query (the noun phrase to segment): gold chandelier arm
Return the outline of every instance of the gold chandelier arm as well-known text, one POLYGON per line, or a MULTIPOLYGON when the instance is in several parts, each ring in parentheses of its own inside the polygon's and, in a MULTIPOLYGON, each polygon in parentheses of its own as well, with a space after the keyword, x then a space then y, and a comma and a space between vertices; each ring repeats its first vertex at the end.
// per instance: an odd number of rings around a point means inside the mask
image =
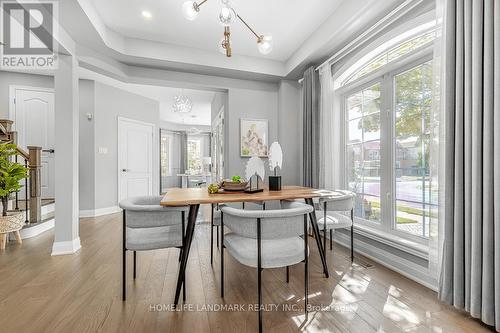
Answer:
POLYGON ((262 36, 258 35, 250 26, 240 15, 236 13, 237 18, 253 33, 256 37, 259 43, 262 39, 262 36))

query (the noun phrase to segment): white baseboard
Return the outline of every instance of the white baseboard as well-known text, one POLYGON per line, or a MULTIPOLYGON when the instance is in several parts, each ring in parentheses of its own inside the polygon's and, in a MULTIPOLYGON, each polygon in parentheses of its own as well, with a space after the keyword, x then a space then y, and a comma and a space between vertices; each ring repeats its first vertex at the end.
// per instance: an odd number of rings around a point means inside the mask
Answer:
MULTIPOLYGON (((358 239, 355 239, 354 244, 354 251, 402 275, 432 290, 437 291, 437 281, 434 280, 426 270, 420 266, 402 258, 394 254, 381 249, 375 246, 362 241, 358 239)), ((334 235, 334 241, 350 249, 350 236, 337 232, 334 235)))
POLYGON ((51 256, 65 255, 73 254, 75 253, 81 248, 80 239, 78 236, 77 238, 71 241, 67 241, 55 242, 53 244, 51 256))
POLYGON ((113 207, 108 207, 92 210, 80 210, 79 215, 80 218, 96 217, 111 214, 117 213, 123 211, 117 206, 111 206, 113 207))
POLYGON ((54 228, 55 224, 55 220, 54 218, 50 219, 50 220, 31 225, 29 228, 21 229, 20 231, 21 239, 26 239, 34 237, 54 228))

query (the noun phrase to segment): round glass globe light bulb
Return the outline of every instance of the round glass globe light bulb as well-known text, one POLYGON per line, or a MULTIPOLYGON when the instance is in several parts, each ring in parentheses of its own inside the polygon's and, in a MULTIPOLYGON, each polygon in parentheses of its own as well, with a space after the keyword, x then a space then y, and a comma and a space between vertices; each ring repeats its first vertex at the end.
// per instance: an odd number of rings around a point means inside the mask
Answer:
POLYGON ((272 40, 272 36, 270 35, 264 35, 261 40, 261 41, 258 42, 258 49, 261 54, 265 55, 269 54, 272 50, 273 46, 272 40))
POLYGON ((182 5, 182 10, 184 18, 191 21, 195 20, 197 17, 199 12, 197 11, 195 7, 195 3, 192 1, 185 1, 182 5))

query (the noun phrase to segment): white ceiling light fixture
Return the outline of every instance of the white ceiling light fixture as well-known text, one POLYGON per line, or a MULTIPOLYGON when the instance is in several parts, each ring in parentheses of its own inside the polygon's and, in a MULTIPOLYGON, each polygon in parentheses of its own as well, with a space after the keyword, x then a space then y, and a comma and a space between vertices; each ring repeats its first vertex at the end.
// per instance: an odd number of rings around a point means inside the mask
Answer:
MULTIPOLYGON (((225 53, 227 57, 232 57, 231 42, 230 35, 231 37, 230 27, 236 18, 240 20, 251 32, 256 38, 258 50, 261 54, 266 55, 272 51, 273 45, 273 40, 271 34, 257 34, 250 26, 234 9, 230 4, 230 0, 221 0, 222 6, 219 16, 219 22, 224 28, 224 37, 219 44, 219 50, 224 53, 225 53)), ((200 6, 209 0, 204 0, 198 4, 198 3, 188 0, 183 3, 182 8, 183 14, 186 19, 191 21, 195 20, 198 15, 200 10, 200 6)))
POLYGON ((182 90, 180 95, 178 95, 174 96, 174 99, 172 107, 173 111, 179 113, 187 113, 191 112, 192 108, 193 105, 191 100, 188 96, 184 95, 183 91, 182 90))
POLYGON ((143 18, 148 19, 148 20, 152 19, 152 13, 150 11, 144 10, 143 10, 141 14, 142 14, 143 18))

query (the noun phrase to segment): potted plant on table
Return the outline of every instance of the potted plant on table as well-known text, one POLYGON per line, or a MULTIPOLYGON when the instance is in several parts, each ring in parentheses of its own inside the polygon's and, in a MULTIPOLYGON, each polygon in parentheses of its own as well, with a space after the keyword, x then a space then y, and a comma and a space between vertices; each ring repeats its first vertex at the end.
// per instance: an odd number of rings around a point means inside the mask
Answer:
POLYGON ((11 194, 20 190, 22 186, 19 181, 28 177, 28 168, 18 163, 12 161, 12 157, 17 155, 18 153, 16 145, 11 143, 0 143, 0 199, 2 203, 2 215, 0 218, 0 243, 0 248, 5 248, 5 240, 8 233, 18 231, 23 227, 24 221, 24 217, 22 212, 16 212, 12 213, 8 212, 8 204, 11 194))

